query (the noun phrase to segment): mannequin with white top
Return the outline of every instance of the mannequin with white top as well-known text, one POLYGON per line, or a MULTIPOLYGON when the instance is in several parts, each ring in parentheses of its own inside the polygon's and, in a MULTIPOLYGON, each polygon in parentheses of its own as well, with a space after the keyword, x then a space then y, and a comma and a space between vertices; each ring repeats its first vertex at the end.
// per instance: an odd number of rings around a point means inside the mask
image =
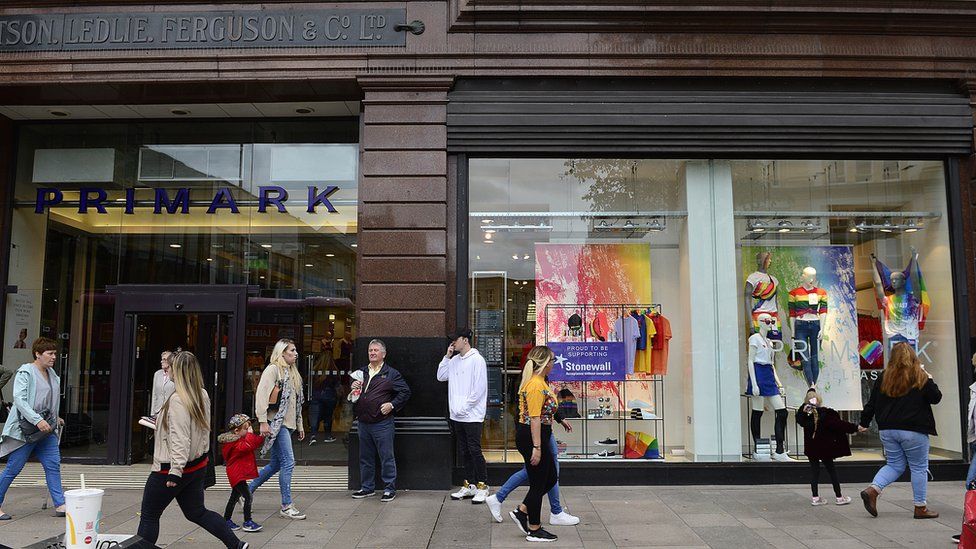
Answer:
MULTIPOLYGON (((774 434, 776 449, 771 458, 777 461, 792 461, 784 447, 786 425, 788 415, 783 394, 783 386, 774 367, 774 346, 768 335, 775 325, 776 321, 771 314, 763 313, 757 317, 759 331, 749 337, 748 372, 746 394, 754 397, 750 399, 752 411, 750 425, 750 431, 755 441, 761 438, 761 421, 765 406, 769 406, 775 412, 774 434)), ((754 455, 754 459, 762 459, 761 457, 754 455)))
POLYGON ((793 340, 793 358, 798 355, 803 366, 804 377, 810 388, 815 388, 819 377, 820 366, 819 361, 819 353, 823 338, 827 312, 827 295, 825 290, 817 287, 817 270, 809 266, 803 269, 801 276, 802 284, 789 292, 789 325, 793 340))

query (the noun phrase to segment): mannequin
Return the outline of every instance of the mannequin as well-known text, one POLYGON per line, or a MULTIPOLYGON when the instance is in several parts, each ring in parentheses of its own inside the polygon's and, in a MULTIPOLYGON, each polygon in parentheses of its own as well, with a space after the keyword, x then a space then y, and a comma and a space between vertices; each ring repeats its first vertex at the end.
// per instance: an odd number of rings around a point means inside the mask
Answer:
POLYGON ((784 446, 786 424, 788 415, 782 385, 773 363, 773 344, 768 335, 777 321, 768 313, 761 313, 758 317, 759 332, 749 337, 748 372, 746 394, 755 396, 751 400, 752 411, 750 425, 750 430, 754 440, 759 440, 761 431, 761 421, 765 404, 775 411, 774 437, 776 441, 776 450, 772 457, 775 461, 794 461, 786 452, 784 446))
POLYGON ((799 354, 803 367, 804 376, 810 388, 815 388, 819 375, 819 350, 822 341, 827 313, 827 292, 816 286, 818 271, 809 266, 804 268, 801 274, 802 285, 789 292, 790 326, 793 342, 793 355, 799 354))
POLYGON ((781 340, 781 326, 778 311, 777 293, 779 282, 774 276, 768 273, 772 258, 771 252, 763 251, 757 254, 756 258, 757 270, 748 276, 745 285, 745 301, 747 322, 753 327, 752 332, 756 334, 759 330, 758 316, 763 313, 769 314, 775 321, 775 326, 769 333, 769 340, 781 340))
POLYGON ((876 268, 873 274, 875 290, 879 308, 882 314, 884 331, 890 346, 898 342, 907 342, 915 346, 918 340, 919 333, 924 327, 924 322, 928 309, 928 299, 918 262, 918 252, 912 247, 912 257, 904 271, 893 273, 872 253, 876 268), (916 269, 917 283, 920 295, 916 295, 911 275, 913 265, 916 269))

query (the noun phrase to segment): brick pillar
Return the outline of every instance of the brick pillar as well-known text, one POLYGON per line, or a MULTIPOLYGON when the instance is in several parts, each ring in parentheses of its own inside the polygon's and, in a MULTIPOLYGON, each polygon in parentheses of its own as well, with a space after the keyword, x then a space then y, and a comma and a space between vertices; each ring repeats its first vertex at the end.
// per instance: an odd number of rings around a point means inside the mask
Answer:
MULTIPOLYGON (((454 269, 448 265, 456 259, 448 255, 448 227, 455 205, 448 203, 447 162, 446 102, 454 78, 430 77, 366 77, 358 79, 364 93, 362 116, 357 288, 358 330, 356 355, 364 366, 368 341, 378 337, 387 344, 387 362, 403 374, 412 390, 412 398, 397 420, 398 487, 440 489, 451 486, 450 470, 454 459, 447 423, 446 384, 436 381, 436 368, 447 347, 448 299, 454 269)), ((358 446, 350 443, 350 488, 358 488, 358 446)))

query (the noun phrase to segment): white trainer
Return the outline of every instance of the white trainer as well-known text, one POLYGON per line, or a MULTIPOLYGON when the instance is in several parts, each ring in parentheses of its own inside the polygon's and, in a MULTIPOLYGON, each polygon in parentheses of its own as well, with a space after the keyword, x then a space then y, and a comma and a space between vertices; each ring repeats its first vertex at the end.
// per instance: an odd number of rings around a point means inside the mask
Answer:
POLYGON ((796 460, 790 457, 786 451, 782 453, 772 453, 772 460, 782 462, 795 462, 796 460))
POLYGON ((501 513, 501 509, 502 505, 498 500, 494 493, 486 498, 485 503, 491 514, 493 519, 498 523, 503 523, 503 517, 501 513))
POLYGON ((477 487, 473 484, 470 484, 465 480, 463 485, 461 487, 457 492, 451 494, 451 499, 456 500, 460 500, 474 497, 477 491, 477 487))
POLYGON ((549 522, 551 526, 573 526, 579 524, 580 520, 578 517, 572 515, 565 510, 557 514, 551 514, 549 522))
POLYGON ((850 504, 852 500, 850 496, 843 496, 839 497, 836 497, 835 501, 836 505, 846 505, 850 504))
POLYGON ((485 483, 479 482, 475 488, 475 494, 472 500, 472 504, 484 504, 489 494, 489 487, 485 483))
POLYGON ((825 498, 821 497, 812 497, 811 500, 811 505, 814 506, 819 506, 826 505, 828 502, 825 498))
POLYGON ((306 515, 302 513, 296 508, 292 505, 289 505, 288 507, 281 509, 279 513, 282 517, 291 519, 296 520, 302 520, 306 519, 306 515))

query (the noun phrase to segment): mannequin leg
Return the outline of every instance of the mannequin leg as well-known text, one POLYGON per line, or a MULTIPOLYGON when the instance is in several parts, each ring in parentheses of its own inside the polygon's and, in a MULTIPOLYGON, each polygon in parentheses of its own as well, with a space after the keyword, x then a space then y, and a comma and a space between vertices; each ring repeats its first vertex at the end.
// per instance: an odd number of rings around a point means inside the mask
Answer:
POLYGON ((758 440, 761 436, 761 422, 763 411, 761 410, 753 410, 751 415, 750 430, 754 441, 758 440))
POLYGON ((774 431, 776 442, 776 453, 781 454, 784 452, 784 445, 786 426, 788 415, 787 409, 780 409, 775 411, 775 418, 774 431))

